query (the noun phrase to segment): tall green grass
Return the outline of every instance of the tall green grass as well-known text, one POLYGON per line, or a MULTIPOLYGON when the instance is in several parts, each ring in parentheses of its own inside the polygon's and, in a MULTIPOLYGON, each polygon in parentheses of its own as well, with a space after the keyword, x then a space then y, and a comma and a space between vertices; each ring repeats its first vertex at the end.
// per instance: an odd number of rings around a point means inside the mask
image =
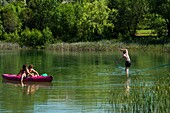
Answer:
MULTIPOLYGON (((115 113, 169 113, 170 109, 170 87, 170 82, 169 84, 170 78, 170 74, 169 72, 169 76, 160 78, 160 79, 153 83, 154 84, 149 85, 143 81, 140 81, 140 82, 144 82, 135 86, 135 85, 131 87, 131 88, 127 93, 126 89, 124 92, 121 90, 113 90, 109 92, 108 103, 110 106, 109 111, 115 113)), ((139 83, 139 78, 138 80, 137 78, 138 83, 139 83)), ((142 78, 140 78, 140 80, 142 80, 142 78)), ((135 82, 134 80, 133 82, 135 82)), ((105 107, 104 109, 106 109, 105 107)))
POLYGON ((47 46, 46 49, 50 50, 67 51, 113 51, 117 50, 116 51, 121 48, 127 48, 131 50, 138 50, 149 51, 147 50, 156 51, 161 51, 170 52, 170 44, 158 45, 149 45, 135 44, 133 43, 129 44, 118 42, 103 40, 105 41, 93 42, 85 42, 69 43, 60 43, 52 44, 47 46))
MULTIPOLYGON (((133 43, 128 44, 120 42, 111 41, 105 40, 101 41, 95 42, 85 42, 69 43, 58 43, 47 45, 45 49, 48 50, 66 51, 116 51, 120 49, 121 48, 128 48, 128 49, 133 51, 135 50, 152 51, 159 51, 170 52, 170 44, 158 45, 145 45, 133 43)), ((16 43, 0 42, 0 49, 3 50, 15 50, 22 49, 19 44, 16 43)))

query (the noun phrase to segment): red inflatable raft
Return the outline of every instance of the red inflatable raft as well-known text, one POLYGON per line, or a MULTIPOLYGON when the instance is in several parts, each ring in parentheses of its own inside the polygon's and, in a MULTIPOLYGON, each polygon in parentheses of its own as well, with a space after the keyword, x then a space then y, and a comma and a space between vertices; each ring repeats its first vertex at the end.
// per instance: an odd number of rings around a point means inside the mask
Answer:
MULTIPOLYGON (((32 77, 28 77, 23 79, 24 82, 51 82, 53 79, 53 77, 49 75, 48 76, 44 76, 32 77)), ((22 80, 21 79, 21 76, 17 76, 16 74, 2 74, 2 77, 7 80, 18 81, 22 80)))

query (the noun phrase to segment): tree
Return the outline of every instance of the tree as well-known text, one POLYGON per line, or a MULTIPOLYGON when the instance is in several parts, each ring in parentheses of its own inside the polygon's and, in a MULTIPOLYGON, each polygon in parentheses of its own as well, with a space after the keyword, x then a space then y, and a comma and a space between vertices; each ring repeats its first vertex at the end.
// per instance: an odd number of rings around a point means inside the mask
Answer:
POLYGON ((44 29, 43 28, 42 35, 43 33, 43 38, 41 40, 41 45, 44 46, 47 44, 51 44, 54 40, 53 35, 50 29, 48 27, 44 29))
POLYGON ((87 2, 83 3, 82 7, 83 7, 80 18, 77 23, 78 29, 78 37, 82 37, 84 38, 80 41, 91 41, 100 40, 99 36, 102 36, 104 29, 109 28, 109 27, 112 28, 115 26, 108 20, 109 16, 112 12, 107 6, 107 2, 106 4, 105 0, 94 0, 94 2, 87 2))
POLYGON ((139 23, 143 18, 148 11, 148 4, 146 0, 110 0, 109 3, 109 8, 113 8, 118 10, 117 21, 115 23, 115 27, 114 31, 118 34, 125 35, 125 40, 130 40, 127 38, 135 36, 136 31, 139 23))
POLYGON ((42 32, 36 29, 33 29, 31 30, 27 28, 27 29, 24 30, 21 34, 20 45, 22 46, 26 46, 34 48, 36 48, 43 45, 42 38, 43 38, 43 34, 41 33, 42 32))
POLYGON ((19 16, 22 23, 22 29, 24 29, 28 27, 29 28, 34 28, 32 27, 33 25, 32 26, 33 18, 33 11, 29 8, 23 8, 23 9, 20 14, 19 16))
POLYGON ((49 23, 51 23, 50 21, 53 19, 51 18, 54 12, 53 12, 58 3, 57 4, 56 0, 31 0, 28 5, 28 7, 32 10, 33 14, 32 16, 33 16, 29 23, 31 27, 29 28, 35 28, 41 31, 45 28, 49 26, 49 23))
POLYGON ((148 1, 150 5, 151 13, 158 14, 162 16, 162 18, 164 18, 166 23, 167 33, 167 34, 170 38, 170 0, 148 0, 148 1))
POLYGON ((54 10, 54 14, 51 23, 50 21, 51 26, 50 24, 50 29, 51 29, 55 37, 59 40, 71 42, 73 42, 75 37, 77 33, 76 30, 77 32, 76 23, 76 16, 75 12, 76 4, 68 3, 66 4, 61 4, 54 10), (55 22, 55 26, 54 24, 55 22))
POLYGON ((18 12, 16 11, 19 11, 20 7, 16 6, 12 4, 10 4, 4 7, 3 8, 1 14, 2 12, 2 21, 5 32, 9 32, 7 33, 12 32, 13 32, 18 29, 20 29, 21 25, 22 25, 20 20, 18 16, 18 12))

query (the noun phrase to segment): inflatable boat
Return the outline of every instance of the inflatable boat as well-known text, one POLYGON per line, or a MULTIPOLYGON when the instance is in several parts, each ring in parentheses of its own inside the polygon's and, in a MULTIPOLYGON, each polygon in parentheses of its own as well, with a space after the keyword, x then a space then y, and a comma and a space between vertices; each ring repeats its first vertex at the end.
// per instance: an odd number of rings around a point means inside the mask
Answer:
MULTIPOLYGON (((42 76, 28 77, 24 78, 23 81, 26 82, 51 82, 53 80, 53 76, 49 75, 48 76, 44 76, 40 75, 42 76)), ((2 74, 3 79, 14 81, 20 81, 21 80, 21 76, 17 76, 16 74, 2 74)))

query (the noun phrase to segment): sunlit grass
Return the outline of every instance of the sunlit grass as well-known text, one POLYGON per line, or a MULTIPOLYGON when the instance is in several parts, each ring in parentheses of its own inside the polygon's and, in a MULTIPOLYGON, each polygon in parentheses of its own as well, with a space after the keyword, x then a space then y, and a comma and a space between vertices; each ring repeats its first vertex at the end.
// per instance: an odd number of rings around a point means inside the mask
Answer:
POLYGON ((154 30, 137 30, 136 36, 157 36, 157 35, 154 30))

